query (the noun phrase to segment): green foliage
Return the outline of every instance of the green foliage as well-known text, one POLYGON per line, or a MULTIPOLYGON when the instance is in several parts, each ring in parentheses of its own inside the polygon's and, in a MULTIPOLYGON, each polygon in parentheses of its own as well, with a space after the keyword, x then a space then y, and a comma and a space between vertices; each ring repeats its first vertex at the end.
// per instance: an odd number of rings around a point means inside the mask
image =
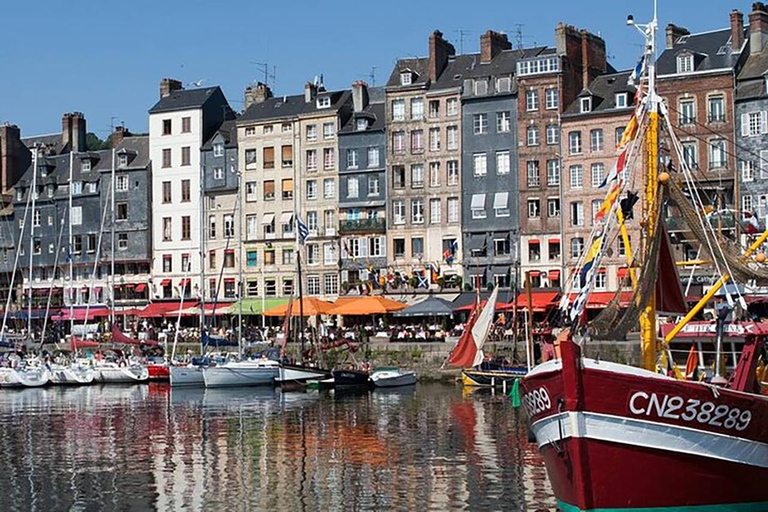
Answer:
POLYGON ((92 132, 88 132, 86 135, 86 150, 91 151, 96 151, 106 149, 110 149, 111 145, 111 135, 105 140, 101 140, 97 135, 92 132))

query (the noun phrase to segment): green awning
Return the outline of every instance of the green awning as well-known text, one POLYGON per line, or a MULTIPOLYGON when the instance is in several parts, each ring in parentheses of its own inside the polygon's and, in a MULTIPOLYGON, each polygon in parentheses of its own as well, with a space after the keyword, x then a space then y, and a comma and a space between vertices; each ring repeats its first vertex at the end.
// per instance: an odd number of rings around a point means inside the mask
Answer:
MULTIPOLYGON (((259 298, 247 298, 242 300, 242 315, 259 315, 264 311, 287 303, 289 298, 267 298, 263 299, 259 298)), ((234 315, 239 314, 241 302, 239 301, 228 307, 227 313, 234 315)))

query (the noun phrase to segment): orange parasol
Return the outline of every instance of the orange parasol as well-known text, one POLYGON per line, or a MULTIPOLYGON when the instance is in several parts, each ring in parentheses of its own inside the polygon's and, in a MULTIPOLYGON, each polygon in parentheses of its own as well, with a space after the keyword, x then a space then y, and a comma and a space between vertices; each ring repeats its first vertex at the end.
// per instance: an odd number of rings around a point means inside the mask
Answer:
POLYGON ((406 304, 379 296, 361 296, 357 297, 346 297, 338 299, 334 306, 328 313, 330 315, 353 316, 364 316, 378 314, 385 314, 401 310, 407 307, 406 304))
MULTIPOLYGON (((312 297, 306 297, 299 301, 293 302, 290 315, 294 317, 300 316, 302 309, 304 316, 313 316, 329 314, 328 311, 335 306, 333 303, 325 301, 312 297)), ((266 316, 285 317, 289 305, 286 303, 267 310, 262 313, 266 316)))

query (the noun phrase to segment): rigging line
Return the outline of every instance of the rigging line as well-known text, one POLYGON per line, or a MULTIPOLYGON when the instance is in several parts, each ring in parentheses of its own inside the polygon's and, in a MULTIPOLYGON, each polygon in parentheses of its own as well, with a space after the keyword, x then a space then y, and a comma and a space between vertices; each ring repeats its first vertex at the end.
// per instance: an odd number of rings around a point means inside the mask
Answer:
MULTIPOLYGON (((107 204, 105 201, 101 222, 99 235, 94 259, 93 270, 90 277, 89 284, 89 295, 86 307, 83 323, 83 337, 87 336, 87 325, 94 287, 95 281, 95 275, 100 262, 102 242, 107 214, 107 204)), ((112 186, 111 179, 110 184, 107 190, 107 197, 111 195, 112 186)))
POLYGON ((30 187, 27 194, 27 199, 24 211, 22 222, 20 229, 18 242, 16 246, 14 264, 9 285, 8 293, 4 310, 2 324, 0 328, 0 340, 4 339, 11 299, 11 293, 13 289, 19 261, 21 254, 21 249, 23 241, 24 232, 28 224, 27 217, 30 207, 31 197, 33 192, 30 187))
MULTIPOLYGON (((45 312, 43 327, 41 333, 41 346, 43 345, 48 321, 53 291, 53 284, 55 280, 56 272, 58 265, 61 251, 60 248, 64 230, 64 218, 62 215, 61 222, 61 226, 56 246, 56 254, 53 266, 53 275, 51 279, 51 285, 49 288, 45 312)), ((63 294, 63 287, 62 292, 63 294)))
MULTIPOLYGON (((701 181, 710 182, 714 180, 715 178, 707 176, 705 171, 698 165, 698 162, 694 162, 694 170, 700 175, 701 181)), ((680 128, 680 131, 701 142, 705 142, 708 148, 710 146, 709 141, 703 139, 698 136, 684 130, 680 128)), ((685 153, 684 150, 682 154, 679 158, 680 163, 685 160, 685 153)), ((671 139, 672 135, 673 137, 673 133, 668 130, 665 130, 671 139)), ((728 153, 725 149, 723 153, 728 153)), ((690 169, 690 165, 686 161, 686 165, 689 165, 690 169)), ((719 180, 722 177, 718 176, 719 180)))

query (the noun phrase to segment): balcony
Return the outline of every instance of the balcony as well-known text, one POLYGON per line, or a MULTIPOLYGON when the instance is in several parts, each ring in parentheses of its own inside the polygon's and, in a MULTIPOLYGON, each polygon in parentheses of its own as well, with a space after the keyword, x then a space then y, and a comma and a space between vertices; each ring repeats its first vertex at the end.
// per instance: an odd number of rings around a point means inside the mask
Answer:
POLYGON ((386 220, 383 218, 373 218, 371 219, 345 220, 340 220, 340 228, 339 230, 341 234, 346 234, 368 232, 386 232, 386 220))

